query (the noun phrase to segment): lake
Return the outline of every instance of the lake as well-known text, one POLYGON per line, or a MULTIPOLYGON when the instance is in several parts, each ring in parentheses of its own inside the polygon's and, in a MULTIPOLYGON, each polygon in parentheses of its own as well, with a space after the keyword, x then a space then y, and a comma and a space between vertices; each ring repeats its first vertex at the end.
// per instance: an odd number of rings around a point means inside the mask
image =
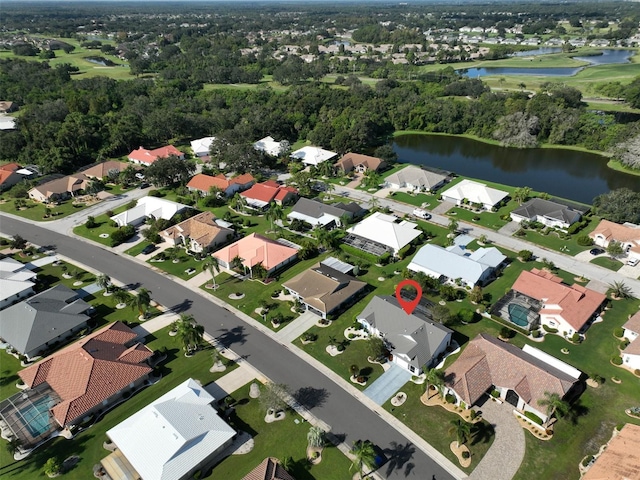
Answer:
MULTIPOLYGON (((510 75, 551 76, 571 76, 575 75, 586 67, 548 67, 544 68, 510 67, 488 67, 484 68, 477 68, 457 69, 461 74, 470 78, 476 78, 493 75, 505 76, 510 75)), ((588 62, 591 66, 611 64, 622 64, 630 62, 630 58, 634 55, 635 51, 629 50, 603 49, 600 55, 572 57, 577 60, 588 62)), ((545 49, 541 48, 540 49, 527 52, 518 52, 515 56, 530 56, 543 55, 545 49)))
POLYGON ((398 154, 400 162, 435 167, 454 172, 461 175, 517 187, 528 186, 535 190, 548 193, 552 195, 590 204, 595 196, 622 187, 640 191, 640 177, 609 169, 606 165, 608 160, 603 156, 564 149, 521 149, 502 147, 462 137, 439 135, 417 135, 401 135, 393 140, 394 151, 398 154))

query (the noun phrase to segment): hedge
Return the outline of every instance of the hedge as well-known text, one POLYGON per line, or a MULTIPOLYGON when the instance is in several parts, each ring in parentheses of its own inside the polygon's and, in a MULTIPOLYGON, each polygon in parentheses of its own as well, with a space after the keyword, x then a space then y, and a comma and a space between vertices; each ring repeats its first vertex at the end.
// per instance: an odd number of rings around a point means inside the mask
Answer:
POLYGON ((618 366, 622 364, 622 358, 619 356, 613 356, 611 359, 611 361, 613 364, 618 366))
POLYGON ((340 249, 347 254, 356 256, 366 260, 373 264, 378 263, 378 257, 372 254, 363 251, 349 245, 342 243, 344 244, 340 244, 340 249))
POLYGON ((526 417, 534 422, 539 425, 542 425, 543 423, 542 419, 533 413, 529 411, 525 411, 524 413, 525 417, 526 417))
POLYGON ((558 329, 552 328, 548 326, 545 324, 542 325, 542 326, 544 330, 548 333, 558 333, 558 329))
POLYGON ((624 332, 623 328, 619 327, 616 327, 614 330, 614 336, 616 336, 618 338, 622 338, 624 334, 624 332))

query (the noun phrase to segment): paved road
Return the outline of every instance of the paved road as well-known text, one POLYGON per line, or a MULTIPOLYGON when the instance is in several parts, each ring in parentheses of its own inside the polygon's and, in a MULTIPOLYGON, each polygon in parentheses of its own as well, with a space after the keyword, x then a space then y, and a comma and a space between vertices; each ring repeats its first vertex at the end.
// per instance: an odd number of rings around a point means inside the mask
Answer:
MULTIPOLYGON (((622 272, 615 272, 591 263, 583 261, 578 258, 559 253, 502 233, 479 226, 460 222, 460 229, 464 229, 470 235, 477 237, 483 234, 493 243, 516 252, 523 250, 530 250, 538 258, 545 258, 551 261, 560 269, 591 279, 596 279, 605 284, 610 284, 616 281, 623 282, 630 288, 634 297, 640 298, 640 281, 636 279, 640 274, 640 268, 635 266, 634 277, 630 277, 622 272)), ((335 186, 335 193, 356 200, 370 203, 372 195, 364 192, 340 186, 335 186)), ((414 208, 413 206, 397 202, 390 199, 378 199, 379 207, 388 207, 395 212, 403 214, 411 214, 414 208)), ((451 219, 442 215, 432 214, 431 222, 446 227, 451 219)))
POLYGON ((247 324, 228 311, 194 293, 187 288, 129 259, 88 243, 0 214, 0 230, 5 234, 12 235, 19 234, 32 243, 53 248, 59 252, 125 283, 134 288, 142 286, 152 291, 154 299, 178 313, 188 311, 205 327, 206 332, 237 353, 275 382, 287 384, 292 390, 307 389, 308 401, 304 402, 314 415, 331 425, 333 433, 339 436, 344 435, 347 445, 358 439, 368 439, 389 452, 390 460, 380 473, 387 478, 434 478, 438 480, 454 478, 431 458, 411 444, 406 438, 350 394, 290 351, 286 345, 281 344, 247 324))

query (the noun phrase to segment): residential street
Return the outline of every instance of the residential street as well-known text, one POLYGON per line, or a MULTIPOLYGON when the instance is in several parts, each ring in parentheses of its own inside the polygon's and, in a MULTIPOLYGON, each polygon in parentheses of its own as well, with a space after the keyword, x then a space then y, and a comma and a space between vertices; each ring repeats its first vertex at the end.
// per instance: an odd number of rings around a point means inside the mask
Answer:
POLYGON ((0 230, 7 235, 19 234, 33 243, 53 247, 61 254, 76 260, 136 288, 143 286, 152 292, 152 297, 177 313, 188 311, 205 327, 207 333, 218 338, 221 343, 231 349, 274 381, 286 384, 295 392, 306 388, 308 401, 304 402, 313 414, 333 427, 332 431, 339 437, 343 436, 348 445, 359 439, 368 439, 386 451, 389 461, 379 473, 386 478, 434 478, 438 480, 464 477, 458 470, 455 476, 448 472, 373 411, 366 407, 356 398, 318 370, 290 351, 288 345, 280 344, 231 313, 182 285, 139 264, 128 256, 120 256, 102 248, 5 215, 0 215, 0 230))

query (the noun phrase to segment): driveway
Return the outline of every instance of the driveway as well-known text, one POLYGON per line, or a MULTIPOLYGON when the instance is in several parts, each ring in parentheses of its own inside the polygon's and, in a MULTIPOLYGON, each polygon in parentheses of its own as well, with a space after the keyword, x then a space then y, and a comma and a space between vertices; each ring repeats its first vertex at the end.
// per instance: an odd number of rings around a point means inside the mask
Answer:
POLYGON ((482 411, 483 418, 493 425, 495 430, 495 438, 491 447, 468 478, 472 480, 511 480, 519 469, 524 457, 526 444, 525 439, 525 433, 512 412, 514 407, 507 403, 499 404, 485 397, 485 403, 476 408, 482 411))
POLYGON ((395 364, 392 364, 390 368, 388 369, 368 387, 362 392, 377 404, 382 405, 405 385, 411 378, 411 373, 395 364))
POLYGON ((274 335, 279 340, 286 343, 291 343, 310 328, 316 324, 321 317, 312 312, 306 311, 296 318, 287 324, 274 335))

